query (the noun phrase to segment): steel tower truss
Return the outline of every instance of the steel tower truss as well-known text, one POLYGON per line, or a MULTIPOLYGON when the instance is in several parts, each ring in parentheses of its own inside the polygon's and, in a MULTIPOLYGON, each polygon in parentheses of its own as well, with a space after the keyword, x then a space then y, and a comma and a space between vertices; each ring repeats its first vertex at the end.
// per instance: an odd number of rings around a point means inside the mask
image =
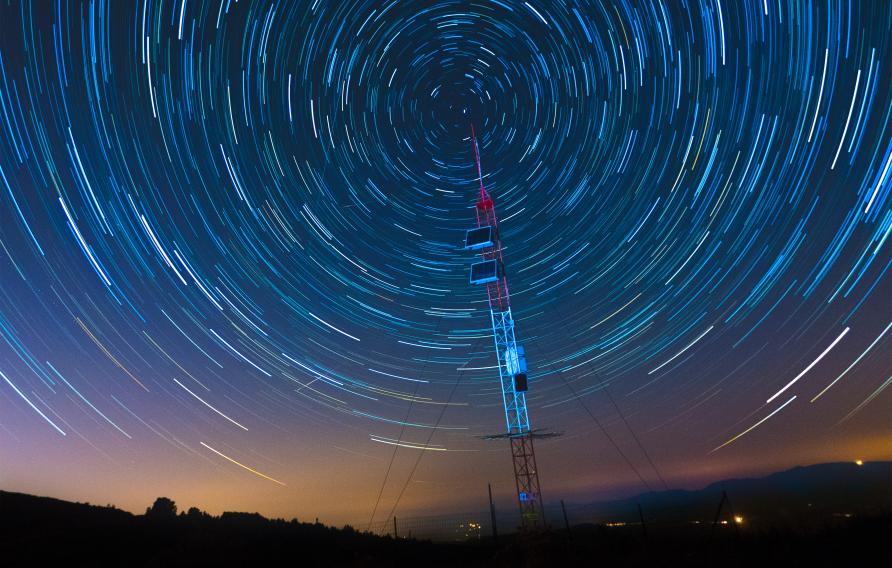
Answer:
POLYGON ((494 203, 483 185, 477 144, 472 125, 472 141, 480 186, 480 197, 475 206, 477 229, 468 231, 464 248, 479 252, 483 260, 471 266, 471 283, 486 285, 507 428, 506 436, 510 441, 521 520, 521 530, 536 530, 544 527, 544 518, 536 460, 526 401, 527 373, 524 349, 517 343, 502 255, 502 248, 494 203))

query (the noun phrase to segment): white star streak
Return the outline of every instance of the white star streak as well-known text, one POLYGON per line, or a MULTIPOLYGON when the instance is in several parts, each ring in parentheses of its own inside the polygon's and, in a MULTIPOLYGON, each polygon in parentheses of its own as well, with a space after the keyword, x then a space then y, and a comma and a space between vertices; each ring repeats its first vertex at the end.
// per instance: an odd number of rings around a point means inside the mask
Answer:
POLYGON ((809 365, 802 371, 797 376, 781 389, 767 400, 766 404, 771 402, 795 383, 818 363, 831 350, 835 347, 838 342, 847 334, 850 328, 846 327, 840 335, 809 365))

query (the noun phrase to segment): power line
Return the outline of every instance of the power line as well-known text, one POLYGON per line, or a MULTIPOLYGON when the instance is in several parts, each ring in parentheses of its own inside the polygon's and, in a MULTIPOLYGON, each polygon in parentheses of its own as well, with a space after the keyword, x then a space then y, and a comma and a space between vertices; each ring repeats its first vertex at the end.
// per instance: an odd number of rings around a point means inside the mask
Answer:
MULTIPOLYGON (((432 439, 437 430, 442 419, 451 401, 464 374, 466 365, 459 370, 458 377, 452 388, 448 398, 443 406, 436 422, 429 435, 427 440, 424 445, 424 449, 420 450, 417 458, 389 514, 385 520, 393 517, 394 513, 419 464, 421 459, 425 453, 425 449, 430 445, 432 439)), ((479 343, 480 339, 478 339, 471 351, 473 353, 479 343)))
POLYGON ((620 409, 607 388, 597 376, 595 375, 598 385, 602 387, 603 390, 631 434, 637 445, 656 474, 664 489, 669 489, 668 485, 662 475, 655 463, 648 452, 627 420, 624 414, 620 409))
MULTIPOLYGON (((623 413, 609 391, 607 385, 603 383, 598 375, 594 374, 595 379, 598 385, 604 392, 619 416, 629 431, 638 447, 655 473, 664 489, 669 489, 668 485, 654 461, 623 413)), ((575 348, 580 349, 580 344, 568 335, 568 340, 575 348)))
POLYGON ((367 533, 371 528, 372 524, 383 494, 393 464, 401 441, 406 428, 407 423, 417 395, 418 389, 421 383, 417 381, 413 395, 410 400, 407 412, 403 422, 397 442, 394 447, 383 481, 367 526, 367 533))
MULTIPOLYGON (((614 409, 628 429, 638 448, 647 460, 663 487, 663 489, 670 489, 656 463, 651 459, 650 454, 641 442, 625 415, 610 393, 611 392, 596 373, 594 375, 596 381, 598 381, 598 385, 603 390, 614 409)), ((579 348, 579 343, 573 340, 573 338, 568 336, 567 338, 574 347, 579 348)))
MULTIPOLYGON (((391 456, 381 487, 366 530, 370 530, 376 513, 378 508, 396 456, 399 446, 402 441, 408 421, 411 412, 421 383, 420 379, 424 377, 430 363, 430 359, 426 359, 419 375, 419 379, 416 383, 412 398, 410 400, 406 415, 401 426, 401 430, 391 456)), ((441 316, 437 322, 434 332, 435 334, 439 332, 444 321, 441 316)))
MULTIPOLYGON (((598 427, 630 468, 636 475, 649 492, 653 490, 650 485, 640 472, 603 425, 588 407, 566 379, 563 373, 560 369, 556 369, 543 358, 543 364, 552 367, 552 372, 557 373, 575 399, 598 427)), ((542 355, 541 349, 536 346, 540 356, 542 355)))

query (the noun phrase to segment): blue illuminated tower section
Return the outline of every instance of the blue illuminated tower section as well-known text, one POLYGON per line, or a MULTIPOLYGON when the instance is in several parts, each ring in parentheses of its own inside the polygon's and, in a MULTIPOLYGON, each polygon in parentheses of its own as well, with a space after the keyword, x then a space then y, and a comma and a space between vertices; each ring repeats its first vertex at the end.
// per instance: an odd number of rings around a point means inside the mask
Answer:
POLYGON ((502 253, 498 222, 492 198, 484 188, 476 139, 472 125, 472 141, 481 195, 475 206, 477 228, 466 231, 465 248, 479 253, 482 259, 472 264, 470 280, 472 284, 485 286, 487 292, 507 428, 505 435, 510 441, 521 520, 521 529, 526 530, 535 530, 544 526, 544 520, 538 474, 526 401, 527 382, 527 368, 524 349, 517 341, 502 253))

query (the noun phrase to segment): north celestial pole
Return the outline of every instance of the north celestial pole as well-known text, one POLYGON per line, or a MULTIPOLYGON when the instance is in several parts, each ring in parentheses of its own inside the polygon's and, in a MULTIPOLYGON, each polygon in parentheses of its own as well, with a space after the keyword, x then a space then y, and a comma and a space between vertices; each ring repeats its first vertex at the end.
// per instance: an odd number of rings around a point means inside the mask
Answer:
POLYGON ((486 187, 498 204, 515 317, 523 329, 535 423, 566 434, 536 445, 547 498, 591 499, 821 461, 892 458, 890 375, 892 180, 892 4, 885 2, 496 2, 293 2, 172 0, 136 2, 10 2, 0 12, 0 488, 142 509, 160 494, 210 510, 256 510, 268 515, 340 521, 367 520, 380 490, 383 514, 485 509, 486 482, 508 500, 513 489, 507 447, 479 438, 499 430, 501 402, 486 300, 468 282, 468 255, 459 249, 478 185, 466 127, 470 116, 476 125, 486 187))

